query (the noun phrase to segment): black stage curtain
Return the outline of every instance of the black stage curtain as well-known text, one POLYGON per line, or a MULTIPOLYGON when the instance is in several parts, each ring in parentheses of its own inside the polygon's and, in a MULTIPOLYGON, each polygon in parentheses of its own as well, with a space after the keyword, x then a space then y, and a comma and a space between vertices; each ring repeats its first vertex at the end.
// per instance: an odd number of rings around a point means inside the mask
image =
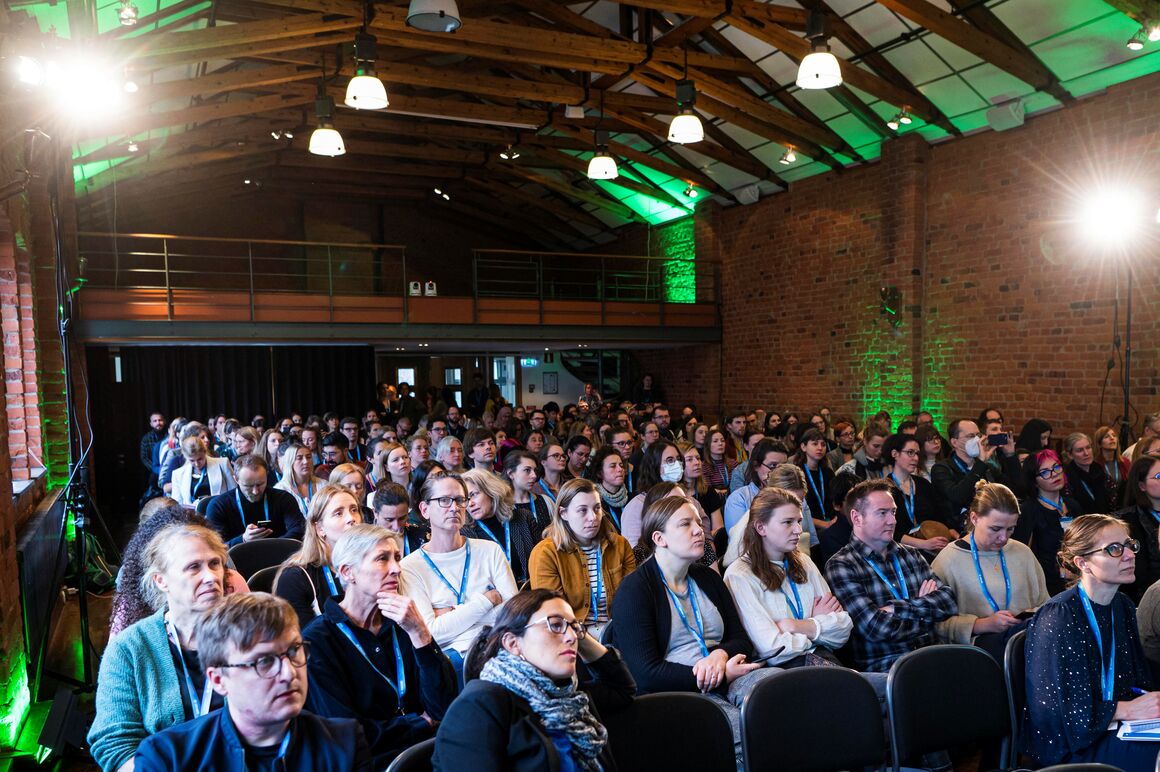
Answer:
POLYGON ((343 415, 360 416, 373 402, 375 391, 375 360, 372 346, 121 346, 117 348, 89 345, 86 354, 94 438, 92 464, 97 500, 120 513, 130 514, 144 488, 148 474, 138 459, 138 447, 152 411, 161 411, 168 421, 179 415, 204 421, 220 411, 247 424, 256 413, 266 416, 268 426, 295 411, 306 415, 333 410, 343 415), (115 382, 114 356, 120 356, 121 382, 115 382))

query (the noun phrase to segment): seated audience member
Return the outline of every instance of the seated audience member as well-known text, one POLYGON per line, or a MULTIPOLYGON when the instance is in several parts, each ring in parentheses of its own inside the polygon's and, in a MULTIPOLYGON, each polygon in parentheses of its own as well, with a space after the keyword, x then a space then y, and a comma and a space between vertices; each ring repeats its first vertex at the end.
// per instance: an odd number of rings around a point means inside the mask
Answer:
POLYGON ((340 421, 339 430, 347 440, 346 456, 348 462, 364 464, 367 458, 366 449, 360 442, 360 428, 358 420, 353 417, 345 417, 340 421))
POLYGON ((1138 445, 1144 444, 1144 438, 1130 448, 1126 454, 1121 453, 1118 446, 1118 432, 1110 426, 1100 426, 1095 432, 1093 436, 1096 460, 1106 471, 1113 487, 1112 492, 1112 502, 1120 502, 1119 493, 1128 474, 1131 462, 1131 454, 1138 445))
POLYGON ((502 549, 490 540, 465 538, 461 532, 465 522, 468 489, 462 478, 454 474, 436 477, 429 476, 416 497, 421 516, 431 525, 431 537, 429 542, 403 560, 404 586, 435 639, 450 657, 458 676, 462 671, 463 658, 479 630, 494 619, 497 607, 517 592, 514 576, 502 549))
POLYGON ((560 593, 596 640, 600 640, 603 630, 610 618, 610 610, 617 590, 624 578, 635 569, 636 564, 631 545, 616 530, 604 514, 601 500, 593 482, 583 479, 567 481, 561 489, 545 538, 533 549, 529 563, 531 587, 560 593))
POLYGON ((555 502, 558 490, 566 480, 565 473, 567 466, 567 455, 562 445, 554 438, 549 438, 538 455, 540 475, 538 484, 541 493, 551 501, 555 502))
MULTIPOLYGON (((785 462, 771 471, 765 481, 765 487, 775 487, 787 490, 797 496, 802 503, 804 522, 804 531, 807 536, 799 541, 798 549, 809 556, 812 547, 818 544, 819 538, 813 527, 813 522, 806 498, 806 482, 804 474, 798 466, 785 462)), ((723 566, 727 568, 739 557, 744 535, 749 527, 749 504, 746 512, 728 532, 728 546, 722 560, 723 566)), ((852 478, 847 474, 846 479, 852 478)))
POLYGON ((222 705, 222 698, 214 693, 199 662, 195 629, 199 619, 223 597, 227 548, 214 530, 198 525, 175 524, 161 530, 151 539, 142 556, 141 589, 156 613, 141 619, 110 640, 101 660, 95 703, 95 717, 87 738, 94 761, 105 772, 132 768, 132 760, 144 738, 166 728, 203 715, 222 705))
POLYGON ((821 513, 815 520, 815 527, 823 531, 830 523, 828 517, 832 504, 834 471, 829 468, 826 459, 828 450, 824 436, 818 429, 811 427, 802 432, 797 444, 797 449, 791 460, 802 469, 807 481, 807 494, 806 501, 811 512, 821 513))
POLYGON ((168 728, 147 738, 139 748, 134 767, 136 772, 166 772, 212 770, 274 770, 310 772, 321 769, 370 771, 372 767, 364 734, 356 721, 322 718, 302 710, 307 696, 307 663, 309 647, 302 639, 294 612, 285 601, 264 593, 233 596, 216 605, 199 622, 196 629, 200 662, 213 689, 227 701, 225 707, 189 722, 168 728))
POLYGON ((843 646, 850 636, 852 621, 830 590, 820 572, 807 555, 798 550, 799 542, 809 533, 804 531, 801 501, 797 495, 783 488, 767 487, 757 494, 752 503, 738 558, 725 573, 724 580, 734 599, 742 622, 758 657, 771 657, 768 664, 785 668, 839 662, 833 652, 843 646))
POLYGON ((470 468, 478 468, 494 472, 497 453, 497 442, 494 434, 490 429, 480 426, 468 430, 464 437, 463 443, 464 451, 467 455, 466 465, 470 468))
POLYGON ((642 541, 652 547, 652 555, 622 581, 613 610, 613 645, 618 646, 641 693, 672 691, 702 692, 711 697, 730 717, 735 743, 739 743, 740 705, 753 686, 764 677, 781 671, 746 662, 753 650, 728 589, 716 573, 698 563, 705 550, 706 534, 699 512, 688 497, 672 496, 661 499, 645 510, 642 541))
POLYGON ((430 458, 430 441, 429 437, 425 431, 420 431, 407 438, 405 445, 411 460, 411 467, 413 469, 430 458))
POLYGON ((855 460, 855 449, 857 438, 857 433, 854 424, 845 420, 839 420, 834 425, 832 431, 837 445, 828 453, 827 458, 831 469, 838 469, 849 462, 855 460))
POLYGON ((1025 486, 1034 492, 1033 496, 1023 501, 1022 512, 1013 537, 1028 545, 1036 556, 1043 570, 1049 595, 1056 595, 1064 589, 1064 584, 1056 557, 1064 535, 1065 528, 1078 513, 1078 504, 1064 493, 1065 480, 1059 456, 1051 450, 1041 450, 1027 457, 1024 465, 1027 479, 1025 486))
POLYGON ((300 435, 299 440, 311 453, 311 470, 323 463, 320 444, 321 432, 317 425, 312 423, 309 423, 302 428, 300 435))
POLYGON ((434 459, 439 462, 449 471, 456 473, 461 473, 465 470, 463 465, 464 457, 464 449, 462 441, 453 434, 439 441, 436 447, 434 459))
POLYGON ((825 574, 835 596, 853 620, 854 630, 851 640, 854 660, 860 671, 885 672, 904 653, 934 642, 935 625, 957 612, 953 591, 937 579, 919 551, 894 541, 896 509, 892 495, 892 484, 886 480, 868 480, 857 485, 847 494, 845 506, 850 513, 852 537, 849 543, 826 563, 825 574))
POLYGON ((364 468, 365 469, 368 492, 373 492, 377 486, 390 479, 385 467, 385 451, 393 442, 382 435, 367 442, 367 457, 364 468))
POLYGON ((743 434, 742 445, 748 455, 744 461, 739 462, 730 475, 729 494, 748 484, 746 478, 752 452, 755 446, 766 437, 762 431, 748 430, 743 434))
MULTIPOLYGON (((567 458, 567 465, 561 475, 564 480, 584 477, 588 462, 593 450, 593 441, 582 434, 575 434, 567 440, 565 447, 565 454, 567 458)), ((583 425, 575 424, 577 428, 583 425)))
POLYGON ((1025 627, 1030 614, 1049 599, 1043 570, 1030 548, 1011 538, 1020 517, 1019 505, 1013 493, 1005 486, 979 480, 967 519, 968 536, 953 542, 936 557, 931 570, 950 587, 956 598, 957 613, 935 625, 940 640, 947 643, 972 644, 984 649, 1002 665, 1007 640, 1025 627))
POLYGON ((629 499, 628 489, 626 485, 627 472, 625 459, 618 449, 612 446, 604 446, 594 453, 589 462, 586 478, 596 483, 596 488, 601 498, 603 510, 619 534, 621 531, 622 513, 629 499))
POLYGON ((372 507, 374 514, 374 524, 403 535, 402 548, 404 557, 418 550, 425 541, 425 530, 408 522, 411 505, 409 494, 404 487, 392 482, 387 482, 380 486, 375 492, 372 498, 372 507))
POLYGON ((1157 753, 1155 743, 1122 741, 1108 727, 1113 720, 1160 718, 1160 692, 1151 692, 1152 676, 1141 647, 1133 603, 1119 589, 1134 578, 1135 553, 1140 547, 1120 521, 1107 515, 1086 515, 1076 518, 1067 531, 1060 552, 1060 562, 1074 586, 1051 599, 1039 609, 1027 628, 1025 729, 1020 733, 1024 751, 1039 765, 1100 762, 1125 770, 1153 770, 1157 753))
POLYGON ((248 426, 238 428, 233 435, 233 441, 229 449, 227 457, 231 462, 240 457, 254 452, 261 437, 260 433, 253 427, 248 426))
POLYGON ((293 496, 303 517, 307 517, 313 497, 326 481, 314 475, 315 464, 313 463, 311 449, 300 443, 292 441, 284 446, 281 455, 281 478, 275 488, 293 496))
POLYGON ((891 434, 889 423, 883 424, 870 421, 863 431, 862 444, 854 453, 854 458, 835 470, 835 474, 852 474, 860 480, 881 478, 886 474, 888 465, 887 460, 883 458, 882 451, 886 440, 891 434))
POLYGON ((369 506, 371 495, 368 491, 366 474, 359 464, 348 462, 334 467, 331 471, 327 481, 329 484, 341 486, 350 492, 360 504, 363 516, 363 522, 373 522, 374 517, 373 512, 369 506))
POLYGON ((946 445, 938 431, 931 423, 921 424, 915 434, 915 438, 919 441, 922 452, 918 471, 918 475, 930 481, 932 470, 936 463, 946 457, 946 445))
POLYGON ((667 441, 658 439, 652 443, 640 458, 637 468, 638 477, 635 487, 636 493, 625 506, 621 513, 620 532, 634 547, 639 540, 644 504, 648 491, 661 482, 679 484, 684 472, 680 452, 677 446, 667 441))
POLYGON ((543 531, 551 521, 551 506, 548 499, 540 494, 542 490, 539 484, 538 463, 536 458, 531 452, 517 449, 510 452, 504 458, 502 476, 511 486, 513 497, 513 510, 516 516, 525 518, 529 524, 535 544, 541 539, 543 531))
POLYGON ((273 488, 280 478, 279 463, 281 446, 285 440, 284 436, 278 429, 267 429, 262 435, 254 452, 266 462, 268 473, 268 488, 273 488))
POLYGON ((467 512, 469 517, 462 529, 462 534, 471 539, 489 540, 501 549, 518 585, 528 580, 528 558, 538 540, 533 535, 533 526, 528 520, 525 512, 516 513, 513 507, 513 496, 511 487, 503 477, 481 469, 471 469, 461 477, 467 488, 467 512))
POLYGON ((1049 448, 1050 438, 1052 428, 1048 422, 1038 418, 1032 418, 1024 425, 1015 441, 1017 453, 1021 462, 1028 456, 1049 448))
POLYGON ((997 447, 989 444, 974 421, 963 419, 952 422, 948 428, 948 433, 951 450, 949 457, 936 463, 931 469, 931 481, 946 501, 948 518, 955 524, 955 530, 961 532, 966 513, 973 498, 976 483, 980 480, 1007 485, 1017 496, 1021 496, 1024 490, 1022 475, 1013 440, 1009 434, 1007 445, 997 447), (991 465, 993 460, 998 462, 998 466, 991 465))
POLYGON ((629 706, 636 689, 632 678, 617 652, 600 644, 577 619, 569 604, 552 591, 538 589, 521 592, 502 606, 494 625, 484 628, 469 652, 467 666, 470 680, 462 694, 453 703, 437 733, 433 763, 434 770, 494 772, 540 772, 544 770, 615 770, 606 731, 599 719, 599 710, 611 712, 629 706))
POLYGON ((302 547, 283 563, 274 580, 274 594, 287 600, 295 610, 302 628, 321 613, 329 597, 341 597, 341 587, 330 563, 331 552, 341 535, 355 525, 363 522, 361 508, 351 493, 341 486, 326 484, 314 495, 308 517, 302 547))
POLYGON ((436 461, 429 460, 416 469, 412 475, 410 484, 407 488, 412 507, 409 517, 409 523, 419 528, 424 535, 424 541, 429 540, 430 530, 430 524, 422 516, 419 511, 418 504, 422 496, 422 491, 427 479, 431 477, 439 477, 448 474, 448 470, 436 461))
MULTIPOLYGON (((887 471, 887 479, 893 483, 892 495, 897 505, 895 539, 901 543, 929 553, 932 557, 947 545, 949 539, 944 536, 922 537, 921 531, 925 522, 932 521, 945 526, 947 520, 944 503, 941 496, 931 483, 917 475, 921 447, 917 439, 910 435, 896 434, 887 439, 882 451, 887 471)), ((957 538, 958 534, 952 527, 950 531, 950 538, 957 538)))
MULTIPOLYGON (((720 496, 727 497, 733 472, 739 462, 736 456, 729 453, 741 453, 747 459, 743 446, 736 446, 730 441, 729 432, 719 428, 713 428, 708 431, 703 449, 703 472, 709 485, 717 491, 720 496)), ((636 490, 646 490, 643 479, 636 490)), ((740 436, 736 442, 741 443, 740 436)))
POLYGON ((1122 588, 1136 603, 1148 588, 1160 579, 1160 527, 1158 517, 1160 513, 1160 459, 1143 457, 1133 462, 1126 479, 1125 496, 1128 500, 1128 507, 1115 514, 1126 523, 1132 537, 1139 541, 1142 547, 1135 561, 1135 580, 1122 588))
POLYGON ((723 510, 725 500, 709 485, 703 474, 703 464, 700 451, 690 442, 682 439, 676 443, 683 460, 683 476, 680 484, 698 503, 706 516, 706 523, 712 535, 724 527, 723 510))
POLYGON ((303 517, 293 496, 281 490, 268 488, 268 469, 265 461, 257 453, 239 456, 235 463, 237 486, 232 492, 212 497, 206 508, 206 517, 212 527, 216 529, 230 547, 242 542, 271 537, 301 539, 304 531, 303 517))
POLYGON ((408 487, 410 483, 413 470, 410 454, 404 445, 397 443, 392 443, 382 448, 383 470, 386 476, 382 477, 384 481, 388 479, 393 482, 408 487))
MULTIPOLYGON (((122 562, 116 578, 116 590, 113 597, 109 623, 109 637, 114 637, 134 623, 153 614, 155 610, 143 589, 141 580, 145 569, 143 554, 152 539, 162 530, 174 524, 185 524, 210 527, 206 520, 167 497, 157 497, 148 501, 142 509, 138 527, 122 554, 122 562)), ((226 595, 236 592, 247 592, 248 588, 244 578, 236 571, 227 567, 224 590, 226 595)))
MULTIPOLYGON (((695 498, 689 498, 687 493, 678 483, 660 482, 653 486, 642 496, 642 511, 646 511, 658 501, 667 497, 684 497, 689 499, 701 518, 702 523, 706 523, 708 519, 695 498)), ((706 538, 704 542, 704 554, 698 562, 719 574, 720 570, 717 564, 719 559, 712 538, 706 538)), ((643 533, 632 549, 638 565, 649 558, 652 553, 651 541, 645 539, 643 533)))
POLYGON ((401 547, 397 534, 375 525, 359 524, 345 532, 334 548, 331 558, 344 590, 343 600, 327 599, 323 612, 302 633, 311 646, 307 708, 321 716, 357 719, 365 732, 376 770, 386 767, 402 750, 430 737, 456 694, 455 675, 412 599, 401 593, 401 547))
POLYGON ((849 510, 846 506, 849 491, 861 481, 852 474, 838 474, 834 481, 834 499, 832 513, 833 518, 830 527, 818 535, 818 543, 816 551, 811 551, 811 557, 815 560, 815 564, 824 567, 829 560, 848 544, 852 536, 852 527, 849 510))
POLYGON ((1105 468, 1100 464, 1096 463, 1093 443, 1087 434, 1076 432, 1067 436, 1064 441, 1064 447, 1070 460, 1064 467, 1068 490, 1077 503, 1082 514, 1108 514, 1115 510, 1111 498, 1114 488, 1105 468))
POLYGON ((191 436, 181 442, 181 451, 186 463, 173 471, 171 479, 172 485, 172 496, 181 505, 190 508, 196 507, 198 500, 219 494, 233 489, 235 485, 228 461, 223 458, 209 457, 206 441, 199 436, 191 436))
POLYGON ((1142 646, 1152 674, 1154 684, 1160 682, 1160 580, 1150 586, 1144 593, 1140 601, 1137 611, 1137 617, 1142 646))
POLYGON ((746 481, 745 486, 731 493, 725 503, 723 513, 723 525, 730 532, 748 511, 750 503, 764 486, 770 473, 788 460, 787 450, 783 443, 770 439, 762 439, 751 451, 745 473, 746 481))

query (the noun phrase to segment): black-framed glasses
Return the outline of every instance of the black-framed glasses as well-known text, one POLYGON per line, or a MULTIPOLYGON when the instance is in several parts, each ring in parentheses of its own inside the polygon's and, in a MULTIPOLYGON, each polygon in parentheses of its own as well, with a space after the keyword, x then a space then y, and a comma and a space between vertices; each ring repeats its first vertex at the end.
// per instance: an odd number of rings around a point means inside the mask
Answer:
POLYGON ((772 471, 780 466, 780 462, 773 461, 769 463, 761 464, 762 467, 768 469, 766 470, 772 471))
POLYGON ((442 496, 438 497, 432 497, 425 500, 427 503, 434 502, 444 509, 449 509, 453 505, 458 508, 466 507, 468 499, 462 496, 442 496))
POLYGON ((566 456, 561 453, 551 453, 546 456, 546 458, 558 461, 562 460, 566 460, 566 456))
POLYGON ((1088 556, 1103 551, 1113 558, 1117 558, 1121 557, 1126 549, 1134 554, 1138 554, 1141 548, 1141 544, 1138 540, 1130 538, 1124 542, 1115 542, 1088 552, 1082 553, 1081 556, 1088 556))
POLYGON ((584 638, 587 633, 587 629, 586 625, 577 621, 570 621, 560 616, 551 616, 530 623, 524 629, 541 624, 545 625, 550 632, 557 635, 564 635, 570 627, 578 639, 584 638))
POLYGON ((1059 464, 1055 464, 1048 468, 1037 471, 1037 476, 1042 479, 1048 479, 1062 472, 1062 466, 1059 464))
POLYGON ((220 667, 233 668, 253 668, 258 677, 270 679, 275 677, 281 672, 281 659, 286 658, 292 665, 300 667, 306 665, 309 658, 310 648, 310 641, 302 641, 293 645, 284 652, 277 654, 266 654, 250 662, 225 664, 220 667))
POLYGON ((919 451, 916 449, 903 449, 900 453, 907 456, 915 457, 919 456, 919 451))

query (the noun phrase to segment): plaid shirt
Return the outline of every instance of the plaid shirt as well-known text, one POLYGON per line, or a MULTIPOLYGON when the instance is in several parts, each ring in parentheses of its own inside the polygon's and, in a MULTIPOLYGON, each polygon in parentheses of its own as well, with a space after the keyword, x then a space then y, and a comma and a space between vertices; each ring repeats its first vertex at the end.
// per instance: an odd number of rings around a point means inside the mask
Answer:
POLYGON ((932 642, 935 623, 956 614, 957 606, 953 590, 936 577, 919 551, 893 542, 888 545, 885 559, 856 537, 851 537, 850 542, 826 563, 825 574, 832 591, 855 623, 851 641, 856 665, 862 671, 883 672, 902 654, 932 642), (909 599, 898 599, 871 566, 870 561, 890 580, 896 582, 894 556, 899 559, 909 599), (919 598, 920 587, 926 579, 933 579, 938 585, 938 590, 919 598), (880 608, 893 605, 894 613, 886 613, 880 608))

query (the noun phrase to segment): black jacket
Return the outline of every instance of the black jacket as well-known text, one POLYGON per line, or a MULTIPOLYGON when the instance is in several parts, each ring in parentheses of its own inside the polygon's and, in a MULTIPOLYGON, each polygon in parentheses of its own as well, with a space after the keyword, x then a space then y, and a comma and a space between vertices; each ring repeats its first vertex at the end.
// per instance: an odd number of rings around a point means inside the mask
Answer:
MULTIPOLYGON (((1060 576, 1060 568, 1057 557, 1064 535, 1059 513, 1054 509, 1043 505, 1036 496, 1021 501, 1021 513, 1013 537, 1031 547, 1043 570, 1048 593, 1053 596, 1066 589, 1066 584, 1060 576)), ((1061 498, 1069 518, 1081 514, 1078 504, 1071 498, 1065 495, 1061 498)))
MULTIPOLYGON (((470 682, 452 705, 437 734, 433 763, 435 771, 510 772, 555 772, 561 768, 559 754, 552 740, 528 702, 499 684, 476 679, 470 682)), ((578 668, 579 688, 589 694, 591 708, 598 719, 601 711, 609 713, 629 706, 635 692, 635 682, 615 649, 610 648, 607 654, 584 669, 578 668)), ((617 767, 607 744, 598 759, 605 772, 615 772, 617 767)))
POLYGON ((1154 583, 1160 579, 1160 543, 1158 539, 1160 526, 1149 508, 1137 506, 1116 512, 1115 515, 1127 523, 1131 537, 1141 542, 1141 549, 1136 558, 1135 567, 1135 581, 1121 589, 1138 605, 1145 591, 1154 583))
POLYGON ((953 522, 955 530, 963 532, 967 510, 975 494, 975 485, 981 478, 993 483, 1000 483, 1010 488, 1017 498, 1028 496, 1023 480, 1023 473, 1016 455, 1007 456, 1001 449, 994 452, 1000 463, 1000 470, 985 462, 975 459, 970 469, 964 472, 956 455, 937 462, 931 470, 931 481, 946 501, 948 522, 953 522))
POLYGON ((242 542, 242 536, 246 525, 266 519, 267 509, 274 537, 302 539, 305 532, 305 522, 295 497, 284 491, 267 487, 262 501, 255 503, 248 501, 237 488, 222 493, 211 498, 206 507, 206 517, 212 527, 217 530, 229 547, 242 542), (241 506, 240 512, 238 506, 240 500, 241 506))
POLYGON ((1076 462, 1072 461, 1064 467, 1069 493, 1076 501, 1084 514, 1108 514, 1115 510, 1111 499, 1111 492, 1114 488, 1106 469, 1100 463, 1093 463, 1085 473, 1076 462))
MULTIPOLYGON (((895 483, 891 492, 897 508, 895 534, 895 540, 900 542, 902 537, 925 521, 934 520, 945 524, 957 530, 957 517, 951 519, 948 515, 945 502, 942 496, 929 480, 913 475, 911 479, 914 484, 914 518, 912 522, 907 508, 908 498, 895 483)), ((893 481, 888 475, 886 479, 893 481)))

